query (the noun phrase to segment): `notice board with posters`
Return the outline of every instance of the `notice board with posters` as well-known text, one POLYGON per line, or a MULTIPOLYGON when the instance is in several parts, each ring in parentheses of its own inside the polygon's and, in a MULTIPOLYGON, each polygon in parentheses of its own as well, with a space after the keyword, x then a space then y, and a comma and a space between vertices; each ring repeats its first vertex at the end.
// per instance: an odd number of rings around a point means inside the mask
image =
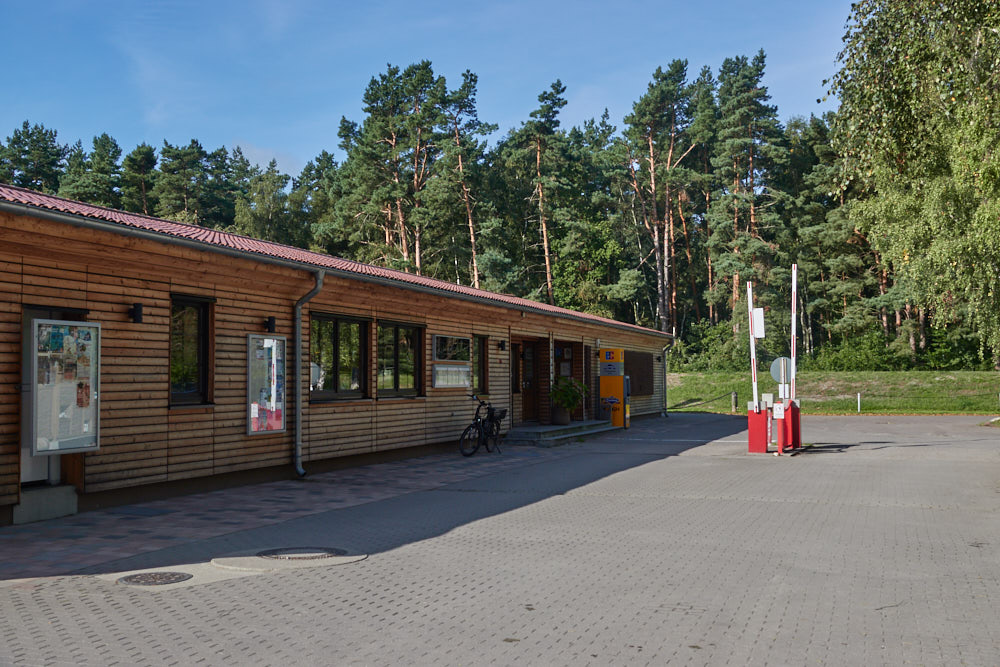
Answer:
POLYGON ((249 435, 284 432, 286 428, 285 382, 286 362, 286 339, 281 336, 260 335, 250 334, 248 338, 247 407, 247 431, 249 435))
POLYGON ((32 412, 30 440, 32 455, 46 455, 98 450, 99 444, 99 417, 100 323, 37 319, 32 323, 31 406, 32 412))

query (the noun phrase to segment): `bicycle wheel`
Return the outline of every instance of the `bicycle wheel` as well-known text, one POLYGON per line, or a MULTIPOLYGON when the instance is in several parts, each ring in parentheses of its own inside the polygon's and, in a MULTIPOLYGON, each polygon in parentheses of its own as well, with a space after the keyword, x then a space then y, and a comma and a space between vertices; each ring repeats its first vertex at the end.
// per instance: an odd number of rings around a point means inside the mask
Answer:
POLYGON ((490 424, 488 434, 486 438, 486 445, 487 451, 491 452, 495 449, 497 453, 501 453, 500 446, 501 437, 500 432, 500 421, 495 421, 490 424))
POLYGON ((478 424, 473 423, 466 428, 461 437, 459 443, 459 449, 463 456, 471 456, 478 450, 481 440, 481 428, 478 424))

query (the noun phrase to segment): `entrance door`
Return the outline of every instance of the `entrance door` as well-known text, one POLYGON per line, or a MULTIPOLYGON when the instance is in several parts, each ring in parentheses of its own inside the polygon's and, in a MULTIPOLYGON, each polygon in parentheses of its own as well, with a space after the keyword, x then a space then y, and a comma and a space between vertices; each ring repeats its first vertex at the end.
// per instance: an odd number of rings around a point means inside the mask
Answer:
POLYGON ((534 421, 538 419, 538 366, 537 343, 526 341, 522 343, 522 366, 523 370, 521 391, 522 401, 522 415, 524 421, 534 421))

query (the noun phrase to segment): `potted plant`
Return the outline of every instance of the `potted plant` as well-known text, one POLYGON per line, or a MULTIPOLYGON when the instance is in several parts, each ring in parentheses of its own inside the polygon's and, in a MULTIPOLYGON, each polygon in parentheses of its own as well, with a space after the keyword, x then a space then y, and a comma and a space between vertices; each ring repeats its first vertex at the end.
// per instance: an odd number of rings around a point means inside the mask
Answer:
POLYGON ((559 425, 566 425, 570 423, 571 414, 582 402, 586 394, 586 387, 580 382, 570 377, 558 377, 555 382, 550 393, 550 398, 553 406, 552 423, 559 425))

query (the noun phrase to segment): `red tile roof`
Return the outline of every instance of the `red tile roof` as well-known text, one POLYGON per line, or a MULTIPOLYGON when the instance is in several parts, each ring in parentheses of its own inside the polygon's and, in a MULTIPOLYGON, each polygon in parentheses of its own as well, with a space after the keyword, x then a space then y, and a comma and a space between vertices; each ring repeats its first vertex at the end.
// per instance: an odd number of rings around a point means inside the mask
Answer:
POLYGON ((269 258, 300 264, 304 270, 327 269, 361 278, 369 277, 397 284, 401 287, 436 291, 442 294, 529 310, 664 336, 661 332, 642 327, 504 294, 500 294, 404 272, 361 263, 276 243, 251 238, 231 233, 107 208, 61 198, 0 183, 0 201, 40 210, 55 212, 90 220, 104 222, 204 244, 206 251, 225 249, 245 254, 249 258, 265 261, 269 258))

